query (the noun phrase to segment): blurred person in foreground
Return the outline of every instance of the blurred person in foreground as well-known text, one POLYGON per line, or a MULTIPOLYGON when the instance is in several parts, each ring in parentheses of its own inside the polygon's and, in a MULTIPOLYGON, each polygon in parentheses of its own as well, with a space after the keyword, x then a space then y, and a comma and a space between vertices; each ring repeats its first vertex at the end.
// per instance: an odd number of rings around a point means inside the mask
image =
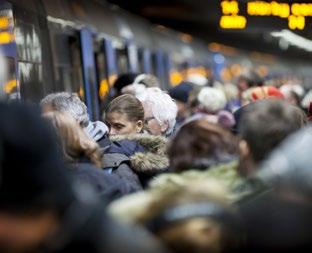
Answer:
POLYGON ((137 98, 141 101, 144 108, 144 124, 145 130, 149 133, 153 135, 162 135, 167 137, 171 136, 174 131, 178 109, 172 98, 167 94, 163 91, 158 88, 147 88, 145 92, 137 98))
POLYGON ((311 184, 312 176, 311 167, 312 159, 309 151, 312 147, 312 130, 310 126, 295 133, 282 142, 261 165, 257 172, 253 175, 253 179, 262 182, 266 188, 262 192, 255 197, 246 200, 240 204, 240 209, 246 230, 247 234, 247 244, 243 252, 302 252, 311 252, 312 248, 312 201, 311 203, 312 189, 311 184))
MULTIPOLYGON (((229 252, 240 247, 243 235, 241 230, 239 217, 235 211, 228 203, 226 197, 226 192, 218 183, 211 179, 206 179, 202 180, 189 180, 187 183, 178 185, 170 185, 165 189, 151 189, 138 195, 130 196, 129 200, 139 206, 133 213, 134 219, 129 223, 142 224, 153 233, 174 253, 185 253, 189 252, 206 253, 229 252)), ((122 209, 127 208, 128 202, 116 202, 110 208, 110 212, 125 222, 127 222, 127 217, 117 215, 122 209)))
POLYGON ((106 215, 105 209, 91 189, 86 185, 71 183, 64 164, 58 151, 56 139, 51 128, 40 116, 39 111, 24 104, 18 104, 12 103, 8 104, 0 103, 0 116, 3 120, 0 124, 0 170, 1 174, 0 189, 0 251, 13 253, 44 252, 77 252, 163 252, 162 247, 146 233, 137 228, 129 228, 120 225, 106 215))
POLYGON ((257 101, 246 106, 241 117, 239 124, 239 135, 241 139, 239 144, 240 154, 240 172, 242 175, 247 177, 255 172, 257 167, 270 153, 276 147, 288 136, 303 127, 306 123, 306 116, 301 109, 284 101, 275 99, 266 99, 257 101))
POLYGON ((90 184, 103 198, 109 201, 127 194, 131 193, 132 189, 128 182, 116 175, 103 170, 102 158, 100 148, 96 142, 86 135, 86 134, 76 121, 75 119, 68 114, 57 112, 50 112, 43 115, 44 118, 51 122, 56 131, 58 138, 59 138, 60 148, 63 153, 64 158, 68 163, 71 172, 73 176, 80 180, 90 184))

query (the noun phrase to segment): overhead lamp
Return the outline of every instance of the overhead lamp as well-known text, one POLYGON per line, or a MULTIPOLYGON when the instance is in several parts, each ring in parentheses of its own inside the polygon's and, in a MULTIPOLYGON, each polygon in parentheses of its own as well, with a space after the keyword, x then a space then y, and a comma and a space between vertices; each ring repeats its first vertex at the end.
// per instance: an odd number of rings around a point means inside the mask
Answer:
POLYGON ((274 37, 283 39, 288 43, 293 46, 303 49, 309 52, 312 52, 312 41, 297 34, 289 30, 285 29, 284 30, 271 32, 271 36, 274 37))

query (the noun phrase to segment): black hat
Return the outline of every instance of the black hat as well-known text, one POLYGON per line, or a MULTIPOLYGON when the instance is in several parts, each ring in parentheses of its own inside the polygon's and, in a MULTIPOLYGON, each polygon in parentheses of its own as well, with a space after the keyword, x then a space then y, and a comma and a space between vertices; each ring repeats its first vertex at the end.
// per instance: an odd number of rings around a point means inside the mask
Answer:
POLYGON ((186 103, 188 102, 188 98, 191 91, 192 91, 192 87, 193 87, 191 83, 187 82, 181 82, 180 84, 174 87, 169 90, 169 95, 174 99, 181 102, 186 103))
POLYGON ((0 209, 4 209, 12 211, 19 211, 50 208, 61 211, 61 208, 65 208, 72 200, 72 191, 64 164, 57 148, 55 135, 51 127, 41 119, 39 109, 20 103, 12 103, 10 104, 0 103, 0 116, 1 120, 0 125, 0 209))

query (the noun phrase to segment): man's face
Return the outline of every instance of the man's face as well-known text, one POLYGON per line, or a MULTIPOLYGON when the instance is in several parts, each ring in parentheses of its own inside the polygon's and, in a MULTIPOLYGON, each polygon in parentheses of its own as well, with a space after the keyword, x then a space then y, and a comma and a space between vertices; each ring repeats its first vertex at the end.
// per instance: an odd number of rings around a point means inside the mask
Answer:
POLYGON ((144 127, 146 131, 153 135, 161 135, 166 131, 166 127, 164 130, 164 126, 161 126, 160 124, 155 118, 151 109, 151 106, 146 103, 143 103, 144 111, 144 127))

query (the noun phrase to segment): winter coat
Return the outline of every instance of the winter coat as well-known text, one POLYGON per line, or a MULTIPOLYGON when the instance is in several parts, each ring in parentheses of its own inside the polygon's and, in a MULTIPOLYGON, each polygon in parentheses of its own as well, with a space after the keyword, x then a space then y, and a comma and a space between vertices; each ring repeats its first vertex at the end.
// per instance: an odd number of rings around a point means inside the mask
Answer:
POLYGON ((129 157, 129 164, 132 170, 138 177, 144 189, 151 179, 155 178, 155 177, 160 174, 168 171, 169 163, 168 156, 167 158, 166 153, 167 139, 164 137, 145 134, 138 134, 134 135, 116 136, 110 137, 114 145, 106 152, 108 153, 116 151, 122 152, 129 157), (116 147, 117 142, 119 146, 116 147))
POLYGON ((90 184, 99 194, 100 196, 104 198, 108 201, 111 201, 115 199, 125 195, 133 192, 130 185, 128 184, 122 179, 116 175, 109 173, 98 168, 94 165, 86 158, 82 158, 77 162, 71 164, 71 169, 70 171, 72 175, 76 180, 90 184))
POLYGON ((131 169, 130 165, 130 161, 129 157, 121 153, 105 153, 102 158, 103 164, 103 170, 112 175, 115 175, 122 179, 125 184, 129 186, 130 189, 128 193, 132 193, 135 192, 142 190, 142 185, 137 174, 131 169))
POLYGON ((169 173, 158 176, 154 180, 150 182, 150 187, 148 191, 138 193, 130 195, 113 202, 109 207, 109 211, 117 218, 126 223, 135 224, 139 218, 143 216, 147 209, 153 199, 153 192, 164 192, 173 187, 187 185, 191 182, 194 182, 212 179, 217 180, 221 185, 227 189, 229 202, 235 202, 249 194, 250 190, 249 186, 243 179, 239 177, 237 170, 237 162, 235 161, 230 163, 224 164, 205 170, 190 170, 179 174, 175 173, 169 173))
POLYGON ((60 226, 58 231, 43 247, 39 252, 48 253, 60 253, 77 252, 100 253, 106 252, 123 253, 143 253, 147 252, 152 253, 164 253, 168 252, 159 241, 146 231, 138 227, 129 226, 125 226, 116 221, 106 213, 106 206, 92 194, 86 194, 83 188, 76 187, 76 197, 64 214, 60 222, 60 226))
POLYGON ((193 181, 209 178, 215 179, 227 189, 229 193, 228 199, 232 202, 235 202, 249 194, 250 190, 249 186, 244 179, 239 176, 237 169, 238 165, 237 160, 232 162, 218 165, 213 167, 206 170, 198 170, 194 169, 190 170, 180 173, 170 173, 161 175, 151 182, 150 187, 153 188, 164 188, 176 185, 186 184, 190 181, 193 181))

